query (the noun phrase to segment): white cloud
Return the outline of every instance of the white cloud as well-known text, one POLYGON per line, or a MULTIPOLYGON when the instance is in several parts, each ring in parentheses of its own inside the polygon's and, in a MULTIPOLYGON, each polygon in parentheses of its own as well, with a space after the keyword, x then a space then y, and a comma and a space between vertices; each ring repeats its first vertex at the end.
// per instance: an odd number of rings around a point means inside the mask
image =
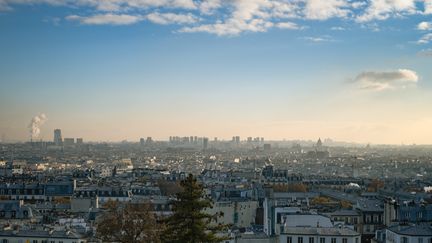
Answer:
POLYGON ((383 20, 387 19, 391 17, 398 17, 403 16, 408 14, 412 14, 416 13, 416 9, 415 0, 371 0, 369 5, 366 9, 364 13, 356 17, 357 22, 366 22, 374 20, 383 20))
POLYGON ((424 0, 424 14, 432 14, 432 0, 424 0))
POLYGON ((418 53, 419 56, 432 57, 432 49, 424 49, 426 50, 422 50, 419 52, 418 53))
POLYGON ((269 0, 237 0, 231 2, 231 5, 234 9, 229 17, 223 21, 218 21, 213 24, 204 24, 199 26, 189 27, 185 27, 180 30, 180 32, 192 33, 195 32, 207 32, 221 36, 224 35, 237 35, 243 32, 265 32, 269 28, 275 26, 273 22, 268 20, 270 14, 268 10, 272 5, 269 0))
POLYGON ((432 40, 432 33, 430 33, 423 35, 417 42, 417 44, 427 44, 431 42, 432 40))
POLYGON ((275 25, 271 22, 260 19, 253 19, 246 21, 239 20, 235 19, 231 19, 224 23, 208 24, 192 27, 186 27, 182 28, 179 32, 188 33, 201 32, 205 32, 218 35, 218 36, 231 35, 237 35, 243 32, 264 32, 275 25))
POLYGON ((165 25, 170 24, 188 24, 195 23, 199 21, 199 19, 190 13, 188 14, 183 14, 167 13, 163 13, 153 12, 155 13, 151 13, 146 16, 148 20, 154 23, 159 24, 165 25))
POLYGON ((171 8, 192 9, 196 9, 196 6, 193 0, 0 0, 0 6, 4 5, 9 7, 13 5, 22 4, 22 5, 27 4, 47 4, 59 6, 64 5, 68 6, 89 7, 95 8, 95 9, 100 11, 115 12, 122 12, 133 9, 137 9, 158 8, 162 7, 171 8))
POLYGON ((68 20, 73 21, 77 21, 82 24, 91 25, 106 25, 104 24, 113 25, 128 25, 136 23, 144 19, 140 16, 136 16, 124 14, 117 15, 115 14, 98 14, 100 15, 86 16, 70 15, 65 18, 68 20))
POLYGON ((305 10, 304 10, 306 18, 320 20, 324 20, 335 17, 339 17, 346 18, 351 11, 346 7, 350 7, 349 6, 346 0, 307 0, 305 10))
POLYGON ((303 29, 303 27, 301 27, 295 23, 291 22, 280 22, 276 24, 276 27, 282 29, 290 29, 294 30, 303 29))
POLYGON ((335 41, 331 36, 327 35, 323 36, 318 36, 314 37, 310 36, 300 38, 311 42, 317 43, 326 42, 333 42, 335 41))
POLYGON ((426 21, 419 23, 417 27, 418 30, 432 30, 432 23, 430 22, 424 22, 426 21))
MULTIPOLYGON (((65 6, 78 13, 67 16, 67 19, 78 21, 84 24, 102 24, 123 25, 132 24, 146 19, 156 24, 181 24, 179 32, 207 32, 219 35, 236 35, 246 32, 265 32, 271 28, 290 29, 303 29, 294 22, 312 20, 327 20, 333 18, 337 18, 345 20, 355 20, 365 25, 373 24, 375 20, 382 20, 392 17, 399 17, 411 14, 432 13, 432 0, 302 0, 0 0, 0 11, 9 10, 16 5, 29 5, 46 4, 56 6, 65 6), (417 10, 418 1, 424 1, 424 10, 417 10), (81 13, 93 13, 90 17, 81 13), (203 23, 198 25, 197 22, 203 23)), ((332 30, 343 30, 341 29, 332 28, 332 30)))
POLYGON ((222 0, 204 0, 200 3, 199 7, 200 11, 205 14, 210 14, 217 9, 222 7, 222 0))
MULTIPOLYGON (((282 20, 282 19, 299 17, 297 11, 299 6, 291 2, 283 0, 235 0, 233 1, 222 1, 229 6, 225 6, 226 9, 232 9, 227 18, 220 20, 218 20, 214 23, 205 24, 197 26, 187 27, 180 29, 180 32, 192 33, 195 32, 207 32, 221 36, 226 35, 237 35, 243 32, 264 32, 273 27, 284 29, 301 29, 303 28, 292 22, 282 20), (279 20, 275 20, 276 17, 279 20)), ((220 6, 216 4, 215 6, 220 6)))
POLYGON ((336 31, 342 31, 346 30, 344 27, 336 26, 332 27, 331 26, 331 30, 336 31))
POLYGON ((391 71, 377 72, 371 71, 363 72, 358 75, 354 78, 354 82, 359 85, 360 88, 365 90, 378 91, 390 90, 401 89, 414 85, 418 82, 419 78, 416 72, 408 69, 397 69, 399 70, 391 71))
POLYGON ((301 6, 295 1, 290 2, 286 1, 270 1, 271 5, 269 10, 271 17, 283 19, 291 18, 292 19, 301 17, 301 11, 302 13, 301 6))

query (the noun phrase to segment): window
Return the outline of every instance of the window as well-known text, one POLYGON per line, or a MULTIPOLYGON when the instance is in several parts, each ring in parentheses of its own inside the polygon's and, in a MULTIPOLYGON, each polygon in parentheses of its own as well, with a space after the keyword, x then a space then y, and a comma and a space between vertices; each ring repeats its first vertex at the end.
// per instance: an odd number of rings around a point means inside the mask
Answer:
POLYGON ((342 241, 342 243, 347 243, 348 242, 347 238, 343 238, 342 241))
POLYGON ((355 238, 355 243, 358 243, 359 241, 359 239, 357 238, 355 238))
POLYGON ((336 238, 331 238, 331 243, 336 243, 336 238))
POLYGON ((324 238, 320 238, 320 243, 326 243, 326 239, 324 238))
POLYGON ((418 238, 418 243, 423 243, 423 238, 418 238))
POLYGON ((3 243, 8 243, 8 240, 7 239, 3 239, 2 242, 3 243))
POLYGON ((423 216, 422 212, 418 212, 417 215, 417 219, 419 220, 423 218, 423 216))
POLYGON ((314 243, 314 238, 313 237, 309 237, 309 243, 314 243))
POLYGON ((292 243, 292 237, 287 237, 287 243, 292 243))
POLYGON ((408 243, 408 238, 406 237, 402 237, 402 243, 408 243))
POLYGON ((298 242, 299 243, 303 243, 303 237, 298 237, 297 243, 298 242))
POLYGON ((38 240, 33 240, 33 243, 38 243, 38 240))

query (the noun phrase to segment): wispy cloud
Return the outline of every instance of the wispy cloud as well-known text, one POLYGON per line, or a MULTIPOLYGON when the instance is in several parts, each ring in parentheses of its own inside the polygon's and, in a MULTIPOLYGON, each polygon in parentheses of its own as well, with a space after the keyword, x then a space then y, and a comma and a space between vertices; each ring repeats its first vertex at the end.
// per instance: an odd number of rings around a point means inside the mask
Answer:
POLYGON ((432 23, 430 22, 422 21, 424 22, 420 22, 417 26, 417 29, 420 30, 432 30, 432 23))
POLYGON ((368 22, 374 20, 384 20, 393 17, 399 17, 401 16, 415 14, 417 11, 415 0, 400 0, 396 1, 380 0, 371 0, 370 3, 364 11, 364 12, 357 16, 356 19, 359 22, 368 22))
POLYGON ((331 30, 336 31, 342 31, 347 30, 343 27, 339 26, 334 26, 330 28, 331 30))
POLYGON ((431 42, 432 40, 432 33, 429 33, 424 35, 416 42, 419 44, 427 44, 431 42))
MULTIPOLYGON (((360 22, 366 26, 377 21, 417 14, 432 14, 432 0, 424 0, 423 9, 417 0, 372 0, 368 1, 360 0, 296 0, 292 1, 286 0, 0 0, 0 11, 10 10, 20 5, 35 5, 40 4, 69 7, 76 12, 66 17, 66 19, 89 25, 93 24, 98 25, 106 24, 113 25, 129 25, 145 20, 158 24, 180 24, 179 32, 191 33, 196 32, 206 32, 218 35, 236 35, 246 32, 265 32, 272 28, 291 30, 303 29, 303 22, 313 20, 324 21, 335 18, 360 22), (88 15, 82 13, 93 13, 88 15)), ((423 30, 431 28, 426 21, 419 26, 423 30)), ((343 30, 335 27, 331 30, 343 30)))
POLYGON ((366 71, 359 74, 352 81, 357 84, 360 89, 374 91, 380 91, 389 90, 402 89, 414 85, 418 82, 419 78, 418 74, 414 71, 409 69, 400 69, 392 71, 366 71))
POLYGON ((296 30, 303 29, 306 27, 300 26, 298 24, 291 22, 280 22, 276 24, 276 28, 277 27, 281 29, 287 29, 296 30))
POLYGON ((189 33, 200 32, 206 32, 217 35, 221 36, 230 35, 237 35, 244 32, 266 32, 270 28, 274 26, 272 22, 259 19, 254 19, 246 21, 239 21, 232 19, 224 23, 206 24, 198 26, 190 27, 186 27, 182 28, 179 32, 189 33))
POLYGON ((70 15, 66 17, 67 20, 72 21, 76 21, 82 24, 91 25, 106 25, 104 24, 113 25, 128 25, 136 23, 144 19, 140 16, 136 16, 124 14, 116 15, 118 14, 98 14, 100 15, 86 16, 70 15))
POLYGON ((301 39, 311 42, 317 43, 328 42, 335 42, 336 40, 332 38, 332 37, 328 35, 323 35, 325 36, 310 36, 302 37, 301 39))
POLYGON ((310 19, 321 20, 325 20, 331 18, 339 17, 344 18, 348 16, 352 12, 349 8, 350 6, 346 0, 307 0, 306 5, 304 12, 306 18, 310 19))
POLYGON ((426 50, 422 50, 417 53, 419 56, 432 57, 432 49, 424 49, 426 50))
POLYGON ((199 21, 199 18, 190 13, 188 14, 163 13, 155 12, 147 15, 147 19, 154 23, 159 24, 165 25, 170 24, 190 24, 195 23, 199 21))
POLYGON ((432 14, 432 0, 424 0, 424 14, 432 14))

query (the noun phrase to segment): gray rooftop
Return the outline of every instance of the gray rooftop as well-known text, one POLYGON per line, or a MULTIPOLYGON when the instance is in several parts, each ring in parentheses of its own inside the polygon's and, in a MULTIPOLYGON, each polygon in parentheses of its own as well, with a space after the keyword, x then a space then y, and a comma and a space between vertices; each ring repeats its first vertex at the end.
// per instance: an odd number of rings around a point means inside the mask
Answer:
POLYGON ((359 236, 361 235, 357 232, 353 230, 348 228, 328 227, 285 227, 283 233, 283 234, 298 235, 311 235, 332 236, 359 236))
POLYGON ((400 235, 417 236, 432 236, 432 229, 430 226, 424 225, 395 225, 397 226, 392 226, 386 229, 400 235))

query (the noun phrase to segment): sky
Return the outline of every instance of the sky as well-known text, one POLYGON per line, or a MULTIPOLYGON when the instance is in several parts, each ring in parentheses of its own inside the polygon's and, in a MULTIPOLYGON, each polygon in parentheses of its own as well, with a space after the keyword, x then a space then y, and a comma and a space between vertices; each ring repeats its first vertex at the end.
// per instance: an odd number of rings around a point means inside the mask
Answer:
POLYGON ((11 141, 28 141, 32 135, 35 139, 52 140, 54 128, 62 128, 63 137, 81 137, 88 141, 136 141, 143 137, 165 140, 170 136, 203 136, 229 139, 233 136, 264 137, 268 140, 330 138, 334 140, 378 144, 432 144, 432 0, 171 0, 0 0, 0 139, 11 141))

